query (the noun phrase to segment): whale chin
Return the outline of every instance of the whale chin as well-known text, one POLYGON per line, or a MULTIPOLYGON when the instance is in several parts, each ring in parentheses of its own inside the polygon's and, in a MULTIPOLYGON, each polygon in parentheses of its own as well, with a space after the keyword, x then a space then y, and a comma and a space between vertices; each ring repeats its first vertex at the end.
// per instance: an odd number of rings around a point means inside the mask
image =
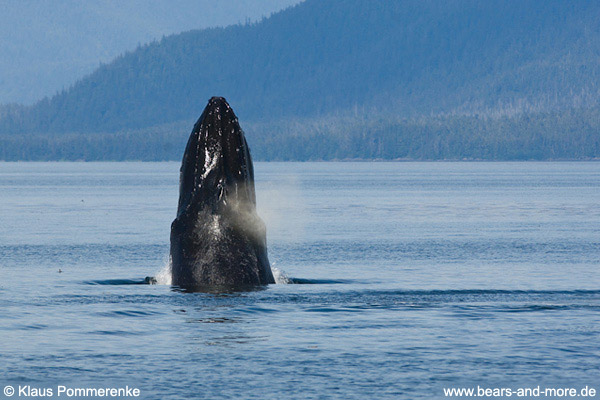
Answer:
POLYGON ((268 259, 266 243, 266 228, 256 211, 256 205, 253 164, 244 134, 233 111, 225 99, 221 97, 213 97, 194 126, 184 153, 180 174, 180 193, 176 220, 172 223, 170 252, 172 268, 172 283, 187 291, 214 291, 247 290, 259 286, 275 283, 268 259))

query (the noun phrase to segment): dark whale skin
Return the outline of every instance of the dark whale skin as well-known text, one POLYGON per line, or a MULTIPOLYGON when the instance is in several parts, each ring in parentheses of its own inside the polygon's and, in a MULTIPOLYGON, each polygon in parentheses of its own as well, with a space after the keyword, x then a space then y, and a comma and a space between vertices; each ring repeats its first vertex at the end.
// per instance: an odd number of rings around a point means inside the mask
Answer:
POLYGON ((268 259, 266 241, 266 226, 256 213, 256 206, 253 164, 244 134, 232 109, 223 97, 212 97, 194 127, 185 150, 180 171, 180 192, 177 215, 171 226, 170 249, 172 284, 186 290, 203 290, 209 288, 239 288, 265 285, 275 283, 268 259))

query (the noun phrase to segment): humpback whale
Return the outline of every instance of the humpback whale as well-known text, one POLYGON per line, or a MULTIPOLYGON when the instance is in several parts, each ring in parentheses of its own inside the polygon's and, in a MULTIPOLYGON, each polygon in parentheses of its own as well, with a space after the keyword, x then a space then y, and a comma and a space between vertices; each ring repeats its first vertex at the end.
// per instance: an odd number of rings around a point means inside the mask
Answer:
POLYGON ((266 243, 266 228, 256 211, 256 206, 253 165, 246 140, 237 118, 227 101, 221 97, 212 97, 194 127, 186 146, 180 171, 180 188, 177 215, 171 226, 170 249, 172 284, 187 290, 200 290, 217 287, 234 288, 265 285, 275 283, 268 259, 266 243))

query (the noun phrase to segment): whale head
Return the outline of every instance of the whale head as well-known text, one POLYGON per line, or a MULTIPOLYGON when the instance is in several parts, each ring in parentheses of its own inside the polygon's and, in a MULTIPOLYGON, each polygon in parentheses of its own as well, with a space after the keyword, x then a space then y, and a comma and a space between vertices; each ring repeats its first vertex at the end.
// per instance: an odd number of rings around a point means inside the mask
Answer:
POLYGON ((180 171, 180 193, 176 218, 173 222, 171 232, 171 257, 173 284, 186 289, 225 288, 264 285, 274 282, 267 255, 265 225, 256 213, 256 203, 253 165, 246 139, 235 114, 225 99, 221 97, 213 97, 194 126, 185 150, 180 171))
POLYGON ((184 153, 180 174, 180 193, 177 216, 191 206, 210 205, 214 207, 224 206, 228 202, 236 202, 242 205, 255 206, 254 176, 253 165, 246 140, 237 118, 232 109, 225 99, 221 97, 211 97, 204 111, 194 126, 184 153))

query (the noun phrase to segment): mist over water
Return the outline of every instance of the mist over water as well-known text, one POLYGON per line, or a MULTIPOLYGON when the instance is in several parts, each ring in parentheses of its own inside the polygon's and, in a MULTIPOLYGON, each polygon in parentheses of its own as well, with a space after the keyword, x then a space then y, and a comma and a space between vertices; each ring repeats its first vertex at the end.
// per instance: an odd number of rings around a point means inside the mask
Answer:
POLYGON ((126 385, 140 387, 143 399, 228 397, 266 399, 293 398, 443 398, 442 388, 464 386, 516 387, 525 385, 598 386, 600 319, 600 163, 255 163, 258 214, 266 222, 269 256, 278 284, 246 293, 182 293, 169 287, 169 232, 177 208, 179 163, 0 163, 0 348, 2 385, 126 385), (157 277, 159 285, 139 285, 147 275, 157 277))

